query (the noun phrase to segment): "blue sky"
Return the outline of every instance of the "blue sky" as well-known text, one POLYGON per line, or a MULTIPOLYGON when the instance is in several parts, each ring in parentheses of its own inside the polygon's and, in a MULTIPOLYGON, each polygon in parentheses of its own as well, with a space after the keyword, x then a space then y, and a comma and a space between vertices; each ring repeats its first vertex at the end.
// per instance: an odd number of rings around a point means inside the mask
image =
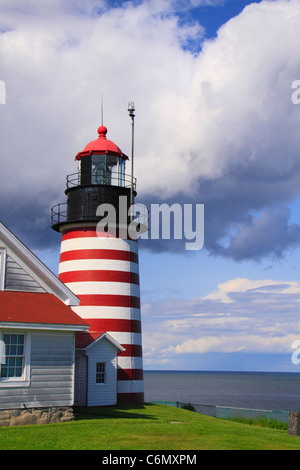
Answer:
POLYGON ((200 2, 198 6, 192 6, 192 2, 185 2, 190 7, 185 11, 179 11, 178 15, 182 22, 194 21, 199 22, 205 27, 205 34, 206 38, 213 38, 217 36, 217 33, 220 27, 234 17, 241 13, 245 6, 252 3, 261 3, 258 1, 254 2, 246 0, 229 0, 222 2, 210 2, 213 4, 207 4, 200 2))
POLYGON ((300 62, 297 44, 300 16, 300 0, 267 0, 254 2, 241 0, 149 0, 109 2, 105 0, 40 1, 2 0, 0 7, 0 79, 6 83, 6 105, 0 105, 1 172, 0 219, 57 274, 60 239, 50 228, 50 207, 64 200, 65 176, 76 171, 74 156, 96 137, 100 118, 100 96, 104 94, 104 123, 108 129, 108 135, 125 153, 130 154, 130 122, 127 112, 127 101, 133 99, 136 105, 135 150, 135 174, 138 179, 138 201, 150 207, 153 203, 205 204, 205 241, 203 250, 187 252, 181 243, 157 240, 140 242, 140 265, 145 369, 300 371, 299 366, 292 364, 293 342, 300 338, 300 271, 300 133, 300 107, 291 102, 292 82, 300 79, 300 62))

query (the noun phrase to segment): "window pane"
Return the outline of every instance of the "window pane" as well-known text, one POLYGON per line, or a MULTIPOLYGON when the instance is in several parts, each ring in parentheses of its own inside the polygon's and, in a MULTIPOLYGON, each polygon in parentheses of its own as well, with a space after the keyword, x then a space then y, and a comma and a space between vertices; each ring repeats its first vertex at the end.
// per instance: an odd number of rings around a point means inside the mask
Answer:
POLYGON ((18 340, 17 344, 19 345, 23 345, 24 343, 24 335, 18 335, 18 340))
POLYGON ((15 358, 9 357, 7 362, 8 366, 12 366, 11 367, 15 366, 15 358))
POLYGON ((11 344, 16 345, 17 343, 17 335, 13 334, 11 336, 11 344))
POLYGON ((120 160, 119 169, 119 186, 124 186, 124 182, 125 166, 125 162, 122 160, 120 160))
POLYGON ((3 338, 5 345, 5 353, 6 355, 5 360, 5 364, 1 365, 1 378, 7 378, 22 377, 23 372, 24 358, 24 350, 25 334, 4 334, 3 338))
POLYGON ((97 363, 97 372, 104 372, 105 368, 105 363, 97 363))
POLYGON ((104 184, 105 172, 105 165, 106 155, 93 155, 92 158, 92 184, 104 184))
POLYGON ((120 158, 116 156, 108 154, 106 155, 92 155, 92 184, 111 185, 120 185, 119 174, 119 166, 120 158))
POLYGON ((117 166, 119 158, 120 157, 110 155, 108 154, 106 159, 106 163, 107 167, 111 167, 111 168, 115 166, 117 166))

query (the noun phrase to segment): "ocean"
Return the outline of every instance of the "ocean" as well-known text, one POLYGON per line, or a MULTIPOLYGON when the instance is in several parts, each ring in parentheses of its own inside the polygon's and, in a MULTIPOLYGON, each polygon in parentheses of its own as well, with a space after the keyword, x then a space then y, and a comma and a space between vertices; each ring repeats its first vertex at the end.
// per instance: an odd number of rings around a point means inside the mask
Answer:
POLYGON ((300 373, 227 372, 169 371, 144 371, 145 402, 164 401, 189 403, 199 405, 206 405, 223 406, 261 410, 282 411, 300 411, 300 373))

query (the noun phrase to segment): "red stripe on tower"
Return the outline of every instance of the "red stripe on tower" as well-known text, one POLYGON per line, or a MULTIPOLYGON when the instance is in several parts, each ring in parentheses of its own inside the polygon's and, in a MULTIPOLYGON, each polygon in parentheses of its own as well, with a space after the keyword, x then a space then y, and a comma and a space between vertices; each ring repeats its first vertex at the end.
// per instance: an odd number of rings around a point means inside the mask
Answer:
POLYGON ((138 257, 137 253, 120 251, 118 250, 110 250, 72 250, 65 253, 61 253, 60 262, 73 260, 78 259, 109 259, 113 260, 115 259, 119 260, 130 261, 138 263, 138 257))
POLYGON ((128 283, 139 284, 139 275, 136 273, 132 273, 113 271, 109 271, 105 270, 101 271, 96 271, 91 270, 89 271, 78 271, 63 273, 60 276, 61 281, 65 283, 76 282, 102 281, 105 282, 121 282, 128 283))

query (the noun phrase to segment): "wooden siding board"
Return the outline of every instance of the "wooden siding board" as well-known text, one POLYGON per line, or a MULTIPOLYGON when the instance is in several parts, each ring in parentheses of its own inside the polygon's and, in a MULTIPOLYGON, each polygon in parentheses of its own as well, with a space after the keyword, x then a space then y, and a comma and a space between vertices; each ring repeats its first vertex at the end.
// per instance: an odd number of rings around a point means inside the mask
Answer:
POLYGON ((72 375, 69 367, 62 367, 58 370, 55 369, 57 368, 46 368, 48 369, 42 368, 40 369, 36 368, 34 377, 33 375, 31 379, 34 382, 35 378, 39 379, 41 377, 45 376, 49 378, 49 380, 52 379, 59 378, 60 381, 63 377, 72 377, 72 375))
POLYGON ((70 361, 67 360, 65 361, 53 358, 53 360, 48 360, 36 362, 37 363, 32 364, 32 367, 37 367, 35 366, 46 368, 55 366, 56 367, 60 367, 64 366, 68 367, 70 365, 70 361))

